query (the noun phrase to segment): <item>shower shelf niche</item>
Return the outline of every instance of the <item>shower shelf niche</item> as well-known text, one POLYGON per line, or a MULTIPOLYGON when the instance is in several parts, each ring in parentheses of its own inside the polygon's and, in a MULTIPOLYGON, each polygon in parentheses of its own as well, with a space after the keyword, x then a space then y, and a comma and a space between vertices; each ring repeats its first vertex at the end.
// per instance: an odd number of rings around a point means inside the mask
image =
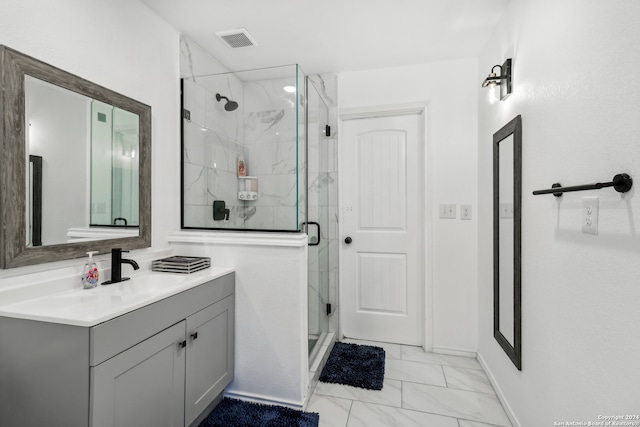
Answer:
POLYGON ((258 178, 254 176, 238 176, 238 200, 248 201, 257 200, 258 198, 258 178))

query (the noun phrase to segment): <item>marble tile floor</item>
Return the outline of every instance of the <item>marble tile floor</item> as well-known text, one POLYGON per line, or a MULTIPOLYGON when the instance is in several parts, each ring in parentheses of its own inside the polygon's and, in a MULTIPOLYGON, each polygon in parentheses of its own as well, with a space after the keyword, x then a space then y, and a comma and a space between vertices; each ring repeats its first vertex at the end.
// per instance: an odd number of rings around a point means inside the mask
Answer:
POLYGON ((362 389, 349 386, 318 382, 305 410, 320 413, 320 427, 458 427, 512 427, 509 420, 488 379, 476 359, 431 353, 426 353, 419 347, 353 340, 343 341, 378 346, 385 348, 386 357, 383 389, 379 391, 362 389))

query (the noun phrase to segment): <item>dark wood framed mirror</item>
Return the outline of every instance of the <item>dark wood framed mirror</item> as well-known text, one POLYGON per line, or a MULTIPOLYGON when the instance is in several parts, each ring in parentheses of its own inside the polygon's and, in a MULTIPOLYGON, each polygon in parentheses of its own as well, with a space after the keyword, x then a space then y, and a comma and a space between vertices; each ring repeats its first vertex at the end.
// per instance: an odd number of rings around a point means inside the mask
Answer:
MULTIPOLYGON (((0 160, 2 169, 0 173, 0 268, 4 269, 82 257, 90 250, 106 254, 113 246, 128 250, 149 247, 151 243, 151 107, 0 44, 0 118, 0 160), (99 228, 94 226, 94 212, 110 211, 123 203, 115 198, 130 200, 127 208, 136 223, 134 227, 114 226, 114 220, 106 219, 99 228), (116 186, 116 174, 127 177, 129 185, 125 196, 104 195, 106 202, 97 202, 101 196, 94 184, 100 180, 114 194, 116 186), (30 156, 40 156, 40 206, 31 205, 34 185, 31 181, 30 156), (107 151, 99 153, 93 143, 96 126, 99 122, 105 125, 106 133, 112 140, 107 151), (118 163, 118 170, 109 170, 98 179, 93 171, 100 169, 93 164, 101 157, 109 165, 118 163), (32 214, 40 215, 40 244, 36 246, 32 240, 32 214), (113 110, 113 120, 105 116, 104 109, 113 110), (123 174, 123 164, 133 165, 123 174), (73 216, 77 219, 73 223, 66 220, 73 216), (77 145, 66 145, 73 139, 77 145), (65 114, 74 108, 75 114, 65 114), (54 227, 56 237, 50 237, 54 227), (96 111, 98 103, 102 110, 96 111), (37 150, 47 151, 44 155, 37 150)), ((119 179, 117 183, 121 192, 123 180, 119 179)), ((123 217, 121 213, 115 211, 113 217, 123 217)))
POLYGON ((522 369, 521 354, 521 211, 522 189, 522 133, 521 116, 518 115, 493 135, 493 188, 494 272, 494 337, 519 371, 522 369))

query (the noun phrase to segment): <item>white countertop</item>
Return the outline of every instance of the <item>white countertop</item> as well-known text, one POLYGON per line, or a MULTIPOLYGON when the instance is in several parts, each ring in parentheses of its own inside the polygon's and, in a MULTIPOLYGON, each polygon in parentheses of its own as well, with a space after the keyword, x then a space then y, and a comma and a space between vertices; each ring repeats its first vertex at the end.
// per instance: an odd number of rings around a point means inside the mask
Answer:
POLYGON ((79 326, 90 327, 205 283, 234 271, 234 268, 212 267, 192 274, 167 273, 147 271, 130 274, 131 279, 120 283, 105 286, 99 285, 93 289, 85 290, 80 287, 38 296, 31 295, 26 299, 8 304, 0 305, 0 316, 43 321, 79 326))

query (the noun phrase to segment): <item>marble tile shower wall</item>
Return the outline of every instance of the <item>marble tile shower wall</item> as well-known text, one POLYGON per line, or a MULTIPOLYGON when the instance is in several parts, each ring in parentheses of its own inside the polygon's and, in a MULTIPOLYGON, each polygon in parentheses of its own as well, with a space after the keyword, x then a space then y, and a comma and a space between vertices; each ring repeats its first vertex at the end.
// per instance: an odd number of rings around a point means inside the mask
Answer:
POLYGON ((183 79, 184 108, 190 112, 190 121, 184 120, 184 226, 191 227, 242 228, 248 215, 246 206, 237 196, 237 156, 245 154, 243 145, 244 135, 243 117, 241 108, 230 112, 224 110, 224 102, 216 101, 215 94, 219 93, 233 100, 241 100, 243 96, 243 85, 232 73, 223 75, 183 79), (213 221, 213 200, 224 200, 230 210, 229 221, 213 221))
POLYGON ((244 153, 248 175, 258 177, 258 200, 247 202, 250 225, 245 228, 253 228, 283 230, 295 230, 303 219, 297 206, 304 206, 305 183, 304 178, 304 114, 301 106, 298 118, 296 112, 297 97, 295 93, 288 93, 283 90, 283 86, 295 86, 295 78, 278 79, 244 82, 244 153), (300 119, 297 128, 295 122, 300 119))

